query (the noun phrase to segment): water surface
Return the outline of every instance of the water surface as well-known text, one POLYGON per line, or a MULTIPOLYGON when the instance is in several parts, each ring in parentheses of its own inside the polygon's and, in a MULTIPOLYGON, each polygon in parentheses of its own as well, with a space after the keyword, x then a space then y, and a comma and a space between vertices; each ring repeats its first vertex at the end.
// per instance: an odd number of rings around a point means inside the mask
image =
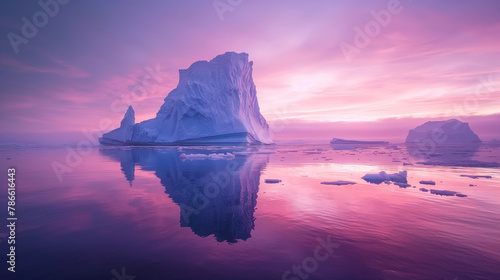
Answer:
MULTIPOLYGON (((500 162, 500 147, 486 145, 461 149, 438 149, 423 156, 405 145, 360 147, 320 145, 277 145, 262 147, 157 147, 129 148, 97 147, 75 159, 72 148, 4 148, 0 150, 0 159, 5 167, 17 168, 17 260, 15 277, 6 271, 7 266, 3 261, 1 274, 13 279, 125 279, 124 275, 135 276, 134 280, 170 279, 404 279, 500 279, 500 169, 483 163, 500 162), (361 179, 366 173, 407 171, 409 187, 403 188, 391 183, 372 184, 361 179), (233 153, 235 158, 180 159, 182 154, 233 153), (420 191, 421 188, 452 191, 466 196, 442 196, 420 191), (354 185, 324 185, 320 182, 339 180, 353 181, 354 185), (473 179, 459 175, 480 175, 493 177, 473 179), (265 183, 265 179, 277 179, 282 181, 275 184, 265 183), (424 180, 433 180, 437 185, 419 184, 424 180), (464 161, 476 167, 462 167, 464 161), (441 165, 424 165, 425 161, 441 165), (59 179, 54 169, 55 165, 59 171, 59 179)), ((7 252, 7 243, 3 234, 0 251, 7 252)), ((6 205, 6 197, 1 195, 1 204, 6 205)), ((0 180, 7 182, 6 170, 0 180)))

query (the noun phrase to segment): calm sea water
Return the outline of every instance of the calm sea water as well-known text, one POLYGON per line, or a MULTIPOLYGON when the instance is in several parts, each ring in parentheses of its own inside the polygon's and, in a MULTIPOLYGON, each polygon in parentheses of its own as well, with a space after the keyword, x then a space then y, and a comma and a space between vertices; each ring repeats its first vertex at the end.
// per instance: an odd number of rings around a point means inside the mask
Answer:
MULTIPOLYGON (((485 162, 500 162, 500 147, 484 146, 461 149, 434 150, 423 159, 404 146, 334 147, 327 145, 277 145, 266 147, 201 147, 95 148, 78 157, 68 148, 0 148, 1 182, 7 182, 7 168, 16 167, 17 197, 16 274, 7 272, 6 255, 8 247, 5 226, 0 226, 1 279, 69 279, 102 280, 240 279, 500 279, 500 168, 488 166, 485 162), (391 183, 371 184, 361 179, 366 173, 407 171, 409 187, 403 188, 391 183), (182 159, 181 154, 230 153, 236 154, 234 158, 182 159), (454 191, 467 197, 434 195, 419 188, 454 191), (339 180, 352 181, 354 185, 325 185, 320 182, 339 180), (480 175, 493 177, 473 179, 459 175, 480 175), (433 180, 437 185, 420 185, 421 180, 433 180), (439 166, 418 164, 423 161, 437 162, 439 166), (282 180, 278 183, 265 183, 271 179, 282 180)), ((6 223, 7 183, 3 183, 5 189, 0 197, 2 223, 6 223)))

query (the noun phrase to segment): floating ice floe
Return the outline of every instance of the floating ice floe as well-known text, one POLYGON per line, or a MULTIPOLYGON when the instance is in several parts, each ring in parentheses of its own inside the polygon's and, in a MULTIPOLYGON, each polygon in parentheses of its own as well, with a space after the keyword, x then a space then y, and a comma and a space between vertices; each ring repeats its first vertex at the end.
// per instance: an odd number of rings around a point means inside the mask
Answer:
POLYGON ((431 189, 430 192, 432 194, 440 195, 445 196, 453 196, 458 193, 457 192, 445 190, 439 190, 431 189))
POLYGON ((411 185, 406 183, 396 182, 394 182, 394 185, 396 185, 400 187, 401 188, 406 188, 411 187, 411 185))
POLYGON ((492 179, 492 176, 488 176, 476 175, 459 175, 462 177, 466 177, 474 179, 484 178, 485 179, 492 179))
POLYGON ((236 156, 231 153, 225 153, 216 154, 218 153, 206 154, 187 154, 183 153, 178 157, 182 160, 203 160, 207 159, 212 160, 230 160, 236 158, 234 157, 236 156))
POLYGON ((282 180, 278 179, 265 179, 265 183, 270 184, 277 184, 282 182, 282 180))
POLYGON ((318 154, 322 154, 322 152, 320 151, 305 151, 302 153, 307 154, 311 154, 309 155, 318 154))
POLYGON ((390 182, 407 183, 407 173, 406 171, 402 171, 398 173, 390 174, 388 174, 384 171, 381 172, 377 174, 367 174, 361 178, 370 183, 376 184, 380 184, 383 182, 390 182))
POLYGON ((339 181, 323 182, 321 182, 321 184, 328 185, 339 185, 337 186, 344 185, 352 185, 356 184, 355 182, 339 180, 339 181))
POLYGON ((430 180, 423 180, 419 182, 420 184, 431 185, 436 185, 436 183, 434 181, 430 180))
POLYGON ((467 195, 462 194, 458 192, 445 190, 439 190, 431 189, 430 192, 432 194, 444 196, 452 196, 463 197, 467 197, 467 195))

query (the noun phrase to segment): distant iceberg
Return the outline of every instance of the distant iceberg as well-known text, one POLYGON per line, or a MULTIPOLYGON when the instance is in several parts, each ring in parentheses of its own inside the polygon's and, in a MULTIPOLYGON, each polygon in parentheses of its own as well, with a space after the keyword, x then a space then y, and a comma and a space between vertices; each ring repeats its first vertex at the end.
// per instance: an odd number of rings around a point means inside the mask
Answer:
POLYGON ((384 145, 389 144, 389 142, 381 141, 368 141, 350 140, 341 139, 337 138, 333 138, 330 142, 330 144, 349 144, 354 145, 363 144, 380 145, 384 145))
POLYGON ((455 119, 443 121, 430 121, 410 130, 405 143, 420 143, 431 142, 435 144, 471 143, 481 143, 480 138, 473 132, 468 123, 464 123, 455 119))
POLYGON ((197 61, 187 69, 181 70, 178 87, 170 92, 165 99, 155 118, 136 124, 133 107, 129 107, 119 128, 103 135, 98 141, 104 145, 186 145, 209 144, 238 144, 242 143, 259 144, 272 144, 272 139, 267 122, 260 112, 255 86, 252 76, 252 70, 253 62, 248 60, 248 54, 228 52, 209 61, 197 61))

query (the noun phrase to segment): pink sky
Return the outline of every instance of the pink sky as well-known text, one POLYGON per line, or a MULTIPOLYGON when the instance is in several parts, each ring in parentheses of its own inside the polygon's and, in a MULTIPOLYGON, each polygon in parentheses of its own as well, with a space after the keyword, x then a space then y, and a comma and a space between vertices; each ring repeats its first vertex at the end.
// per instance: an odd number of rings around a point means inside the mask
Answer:
MULTIPOLYGON (((280 1, 244 1, 223 14, 222 21, 210 1, 197 1, 173 4, 165 2, 146 1, 141 4, 126 0, 121 7, 95 1, 87 3, 71 3, 61 7, 60 12, 27 44, 20 45, 17 55, 6 39, 0 50, 1 85, 2 142, 12 138, 19 142, 29 133, 60 134, 98 129, 103 119, 119 123, 127 106, 133 104, 138 122, 153 117, 167 95, 178 83, 178 71, 199 60, 208 60, 227 51, 246 52, 254 62, 254 77, 262 113, 271 125, 277 139, 324 139, 337 138, 387 139, 393 141, 403 141, 408 130, 428 120, 455 118, 465 121, 485 140, 500 138, 500 46, 500 3, 493 1, 371 1, 280 1), (374 20, 372 13, 387 10, 390 5, 399 9, 378 33, 348 61, 340 47, 343 42, 355 46, 355 27, 363 29, 374 20), (161 69, 161 81, 140 98, 133 97, 134 87, 143 85, 142 79, 155 67, 161 69)), ((39 6, 8 4, 9 15, 1 13, 0 30, 6 34, 10 32, 21 33, 22 16, 28 17, 38 10, 39 6)))

